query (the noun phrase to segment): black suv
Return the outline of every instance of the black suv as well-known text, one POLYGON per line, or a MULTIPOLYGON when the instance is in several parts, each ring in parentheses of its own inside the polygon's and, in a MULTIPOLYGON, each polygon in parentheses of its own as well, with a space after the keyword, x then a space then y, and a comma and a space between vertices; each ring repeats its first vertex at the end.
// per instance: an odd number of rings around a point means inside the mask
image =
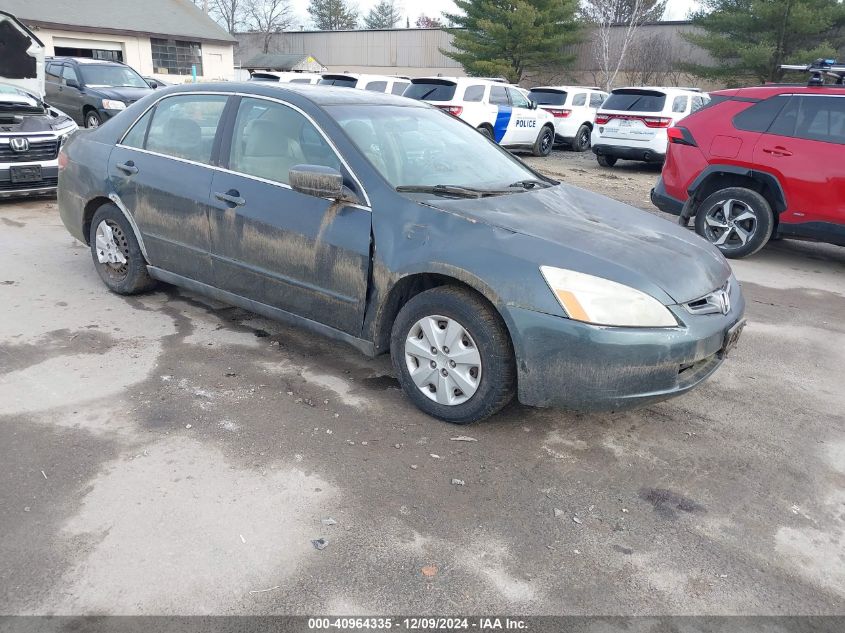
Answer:
POLYGON ((46 101, 73 118, 78 124, 90 128, 98 127, 101 123, 152 91, 147 82, 132 68, 119 62, 97 60, 88 58, 53 57, 46 59, 46 101))

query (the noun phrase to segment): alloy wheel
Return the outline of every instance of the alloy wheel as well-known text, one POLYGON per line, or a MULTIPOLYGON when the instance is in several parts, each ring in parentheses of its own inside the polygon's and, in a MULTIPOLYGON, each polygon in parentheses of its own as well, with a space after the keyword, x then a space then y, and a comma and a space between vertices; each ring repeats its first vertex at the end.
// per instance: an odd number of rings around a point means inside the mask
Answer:
POLYGON ((410 376, 414 383, 426 397, 442 405, 453 406, 465 403, 477 392, 480 383, 482 366, 480 353, 471 335, 458 321, 444 316, 433 315, 424 317, 411 326, 405 342, 405 360, 410 376))
POLYGON ((93 129, 99 127, 100 122, 98 118, 93 115, 89 115, 86 120, 86 128, 93 129))
POLYGON ((735 199, 728 199, 717 203, 706 211, 704 226, 705 237, 716 246, 729 249, 744 247, 753 236, 757 228, 757 216, 746 203, 735 199))

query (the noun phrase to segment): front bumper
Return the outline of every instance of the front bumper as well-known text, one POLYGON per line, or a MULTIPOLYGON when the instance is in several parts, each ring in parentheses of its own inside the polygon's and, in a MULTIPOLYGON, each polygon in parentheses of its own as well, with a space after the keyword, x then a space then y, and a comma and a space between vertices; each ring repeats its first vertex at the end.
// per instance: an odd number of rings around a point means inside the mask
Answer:
POLYGON ((693 315, 676 306, 671 309, 685 324, 677 328, 622 328, 595 326, 552 315, 514 307, 508 308, 508 320, 512 325, 511 332, 517 357, 518 377, 518 398, 523 404, 541 407, 556 407, 579 411, 623 410, 667 399, 685 393, 713 374, 723 362, 726 332, 742 320, 745 304, 736 281, 732 279, 732 308, 728 314, 693 315))
POLYGON ((19 183, 11 183, 11 167, 5 163, 0 168, 0 199, 5 198, 50 195, 54 195, 57 189, 58 177, 58 168, 56 160, 41 164, 41 172, 42 176, 41 180, 35 182, 19 183))
POLYGON ((622 159, 658 163, 664 162, 666 155, 665 153, 648 147, 635 147, 606 144, 599 144, 592 147, 593 152, 597 155, 603 155, 622 159))

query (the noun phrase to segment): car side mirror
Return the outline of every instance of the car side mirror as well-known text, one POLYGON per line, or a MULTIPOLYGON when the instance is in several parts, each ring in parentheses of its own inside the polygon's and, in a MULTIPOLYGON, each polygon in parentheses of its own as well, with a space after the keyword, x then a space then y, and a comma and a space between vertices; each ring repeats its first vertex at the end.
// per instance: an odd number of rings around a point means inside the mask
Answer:
POLYGON ((342 174, 334 168, 316 165, 300 164, 289 169, 289 183, 292 189, 302 194, 316 197, 349 202, 358 202, 357 198, 349 189, 344 186, 342 174))
POLYGON ((538 105, 534 100, 530 100, 530 109, 535 110, 537 109, 538 105))
POLYGON ((73 79, 66 79, 66 86, 74 88, 79 89, 81 88, 80 84, 77 80, 73 79))

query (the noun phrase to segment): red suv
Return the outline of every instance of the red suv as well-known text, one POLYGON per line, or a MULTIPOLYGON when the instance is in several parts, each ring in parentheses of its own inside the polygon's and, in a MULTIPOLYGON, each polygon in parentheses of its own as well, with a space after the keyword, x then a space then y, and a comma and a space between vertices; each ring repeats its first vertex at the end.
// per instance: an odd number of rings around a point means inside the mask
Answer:
POLYGON ((661 177, 651 195, 652 202, 663 211, 680 215, 682 225, 695 215, 696 232, 718 247, 726 257, 741 258, 757 252, 774 236, 808 238, 845 246, 845 85, 812 85, 803 86, 771 85, 713 92, 711 103, 668 130, 670 144, 661 177))

